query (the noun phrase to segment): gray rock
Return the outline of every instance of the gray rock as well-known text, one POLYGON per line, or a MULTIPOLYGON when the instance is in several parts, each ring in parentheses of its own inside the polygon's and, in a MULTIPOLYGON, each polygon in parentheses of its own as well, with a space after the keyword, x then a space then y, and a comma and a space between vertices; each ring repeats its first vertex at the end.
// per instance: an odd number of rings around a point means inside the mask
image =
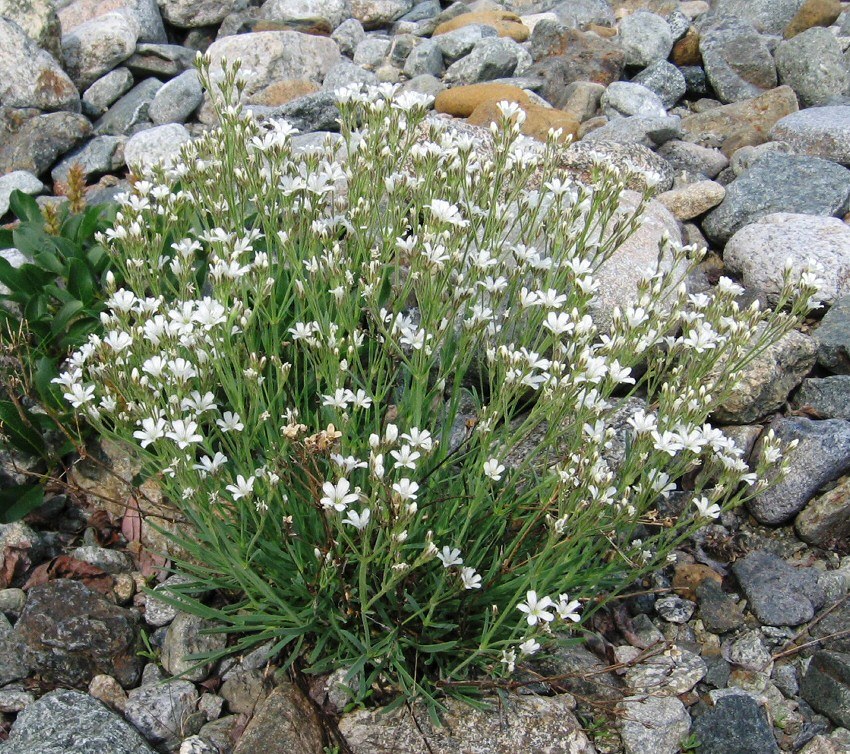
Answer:
POLYGON ((381 65, 390 51, 391 41, 388 37, 373 35, 367 35, 357 46, 354 52, 353 63, 366 69, 372 71, 381 65))
POLYGON ((223 649, 226 644, 226 635, 222 633, 208 633, 215 625, 196 616, 179 612, 168 628, 162 648, 161 661, 165 669, 173 675, 197 682, 207 679, 212 667, 210 663, 198 666, 197 661, 186 659, 189 655, 214 652, 223 649))
POLYGON ((819 581, 819 572, 813 568, 796 568, 766 550, 760 550, 751 553, 734 564, 733 571, 748 600, 749 608, 764 626, 796 626, 811 620, 815 613, 824 604, 825 596, 819 581))
POLYGON ((770 138, 787 143, 796 152, 819 157, 850 166, 850 105, 812 107, 786 116, 776 123, 770 133, 770 138))
POLYGON ((476 44, 481 40, 487 38, 493 38, 498 36, 496 29, 491 26, 479 24, 470 24, 459 28, 433 37, 433 41, 439 48, 446 65, 450 65, 470 53, 476 44))
POLYGON ((134 567, 133 559, 126 553, 118 550, 95 546, 85 546, 76 548, 71 552, 71 556, 77 560, 97 567, 111 574, 130 573, 134 567))
POLYGON ((130 725, 100 702, 81 692, 70 690, 58 690, 47 694, 25 708, 18 716, 10 732, 8 741, 2 745, 3 754, 156 754, 147 743, 130 725))
POLYGON ((13 191, 18 190, 30 195, 35 195, 43 192, 44 186, 35 175, 27 171, 17 170, 0 177, 0 216, 4 215, 8 210, 10 197, 13 191))
POLYGON ((722 653, 725 659, 732 664, 744 669, 759 672, 769 672, 773 661, 772 656, 763 643, 761 632, 757 629, 745 632, 724 644, 721 648, 722 653))
POLYGON ((284 118, 294 127, 303 133, 315 131, 338 131, 340 114, 334 93, 329 91, 321 91, 299 97, 269 111, 269 117, 284 118))
POLYGON ((687 88, 684 76, 678 68, 665 60, 659 60, 645 68, 631 80, 635 83, 640 84, 656 94, 660 99, 664 108, 671 108, 685 95, 687 88))
POLYGON ((169 79, 179 75, 183 72, 193 68, 196 54, 194 50, 179 45, 146 43, 137 45, 135 52, 125 63, 126 66, 138 80, 153 76, 163 79, 169 79))
POLYGON ((675 595, 660 597, 655 604, 655 610, 664 620, 671 623, 682 624, 686 623, 692 617, 696 606, 694 602, 675 595))
MULTIPOLYGON (((795 520, 795 529, 800 539, 812 545, 826 549, 833 549, 850 537, 850 481, 845 478, 839 482, 837 486, 813 499, 800 513, 795 520)), ((845 640, 845 644, 850 645, 850 640, 845 640)), ((845 411, 850 403, 845 403, 845 411)), ((846 379, 840 377, 831 379, 846 379)))
POLYGON ((814 417, 822 419, 850 419, 850 375, 837 375, 821 378, 812 378, 803 380, 802 385, 793 398, 792 405, 797 411, 802 410, 814 417))
POLYGON ((31 693, 10 688, 0 689, 0 712, 5 713, 18 713, 34 702, 35 698, 31 693))
POLYGON ((673 43, 673 33, 668 23, 660 16, 647 11, 640 10, 624 18, 619 25, 619 40, 625 54, 626 65, 645 67, 654 63, 659 60, 664 60, 669 56, 673 43))
POLYGON ((320 20, 326 22, 330 29, 334 30, 351 17, 351 7, 348 0, 267 0, 262 6, 262 17, 270 21, 285 22, 303 22, 320 20))
POLYGON ((752 167, 727 186, 727 194, 721 205, 708 214, 703 223, 703 230, 710 239, 724 244, 736 231, 766 215, 777 213, 793 213, 828 216, 844 213, 850 201, 850 171, 836 164, 819 158, 768 153, 754 163, 752 167))
POLYGON ((777 35, 781 34, 797 13, 805 0, 718 0, 712 4, 715 12, 720 15, 740 18, 753 25, 760 33, 777 35))
POLYGON ((555 14, 560 22, 571 28, 585 28, 591 24, 612 27, 615 23, 615 16, 610 3, 606 0, 562 0, 546 10, 555 14))
POLYGON ((116 135, 129 134, 135 126, 148 121, 149 106, 162 84, 159 80, 151 78, 141 82, 118 100, 95 124, 95 132, 99 135, 116 135))
POLYGON ((227 703, 229 711, 234 714, 251 714, 263 701, 268 695, 272 688, 272 683, 263 670, 246 668, 241 663, 225 674, 223 683, 220 690, 221 695, 227 703))
POLYGON ((333 91, 352 84, 377 85, 378 80, 375 74, 346 59, 344 59, 330 69, 325 77, 322 87, 327 90, 333 91))
POLYGON ((140 27, 133 17, 115 11, 98 17, 76 27, 62 37, 62 50, 66 68, 73 81, 81 90, 85 89, 106 73, 131 56, 135 50, 140 27))
POLYGON ((16 619, 22 611, 26 603, 26 594, 22 589, 14 588, 8 588, 4 589, 0 589, 0 613, 10 616, 16 619))
POLYGON ((705 676, 707 669, 705 662, 699 655, 676 646, 673 646, 664 653, 652 656, 628 668, 625 675, 626 684, 636 694, 650 694, 654 696, 665 697, 677 696, 690 690, 705 676))
POLYGON ((671 140, 662 145, 658 150, 658 154, 666 160, 677 175, 686 174, 698 179, 704 178, 714 178, 725 168, 729 165, 729 159, 719 150, 715 148, 704 147, 694 143, 676 140, 671 140))
POLYGON ((228 14, 245 8, 248 3, 244 0, 158 0, 161 12, 164 19, 174 26, 181 28, 195 28, 213 25, 222 21, 228 14))
POLYGON ((850 295, 837 300, 824 317, 815 333, 815 337, 818 342, 818 362, 832 372, 843 374, 850 374, 850 295))
POLYGON ((138 613, 116 606, 80 582, 60 579, 30 589, 26 606, 15 626, 15 632, 25 646, 30 665, 49 683, 84 686, 97 674, 112 675, 125 687, 136 683, 143 665, 136 653, 139 647, 138 613))
POLYGON ((70 33, 79 25, 114 11, 124 14, 137 23, 139 28, 138 42, 162 43, 166 41, 166 35, 159 7, 156 0, 100 0, 62 0, 56 3, 63 33, 70 33))
POLYGON ((550 655, 543 659, 535 660, 532 665, 535 672, 543 676, 557 676, 563 679, 563 686, 571 693, 594 702, 602 702, 607 703, 616 702, 623 698, 625 692, 622 678, 612 671, 606 669, 608 664, 603 662, 583 645, 569 645, 554 649, 550 655))
POLYGON ((124 157, 127 164, 130 168, 147 168, 161 162, 166 164, 178 158, 182 145, 191 140, 191 136, 186 128, 180 124, 174 123, 155 127, 141 131, 130 137, 124 148, 124 157))
POLYGON ((511 76, 517 68, 522 49, 513 39, 498 37, 488 37, 477 42, 470 53, 449 66, 445 73, 443 80, 447 85, 454 86, 490 81, 498 78, 511 76))
POLYGON ((780 42, 775 52, 776 66, 781 82, 792 87, 799 99, 801 106, 806 107, 828 104, 832 98, 850 94, 850 65, 838 40, 829 30, 821 27, 811 27, 791 39, 780 42))
POLYGON ((623 144, 637 144, 650 148, 659 146, 672 139, 682 138, 681 119, 677 116, 651 117, 637 115, 615 119, 585 135, 582 141, 594 142, 599 141, 613 142, 623 144))
POLYGON ((665 18, 671 29, 675 41, 677 41, 685 36, 690 29, 692 24, 692 20, 690 16, 686 15, 677 9, 668 14, 665 18))
POLYGON ((198 72, 194 70, 188 70, 162 85, 152 100, 148 110, 148 116, 152 122, 158 125, 170 123, 184 123, 201 104, 203 100, 203 92, 198 72))
MULTIPOLYGON (((850 466, 850 422, 839 420, 814 421, 804 417, 788 417, 775 420, 772 426, 780 440, 787 443, 797 438, 799 446, 786 454, 791 469, 786 477, 748 502, 749 511, 763 524, 783 524, 801 511, 819 488, 842 475, 850 466)), ((769 479, 775 475, 768 473, 769 479)))
POLYGON ((61 28, 54 3, 49 0, 0 0, 0 17, 17 24, 34 43, 39 48, 50 54, 57 61, 61 59, 61 28))
POLYGON ((401 17, 412 9, 414 0, 351 0, 351 8, 353 17, 360 21, 365 29, 372 29, 386 25, 401 17))
POLYGON ((402 85, 402 91, 411 91, 435 97, 446 88, 438 78, 428 75, 421 75, 413 78, 402 85))
MULTIPOLYGON (((831 651, 842 652, 850 652, 850 635, 843 633, 850 624, 850 601, 842 599, 839 605, 826 614, 815 624, 809 628, 812 638, 820 640, 818 648, 831 651)), ((848 525, 845 520, 844 526, 848 525)))
POLYGON ((336 42, 341 53, 348 57, 352 57, 357 46, 365 36, 365 32, 361 23, 354 18, 350 18, 338 26, 331 35, 331 39, 336 42))
POLYGON ((751 98, 777 86, 777 75, 773 58, 764 40, 751 25, 737 17, 724 16, 719 18, 712 17, 701 29, 699 48, 708 80, 722 102, 730 103, 751 98))
POLYGON ((736 629, 744 623, 745 619, 740 607, 731 596, 725 593, 720 585, 711 579, 704 579, 696 588, 696 593, 699 603, 699 610, 698 615, 707 630, 716 634, 722 634, 736 629))
POLYGON ((773 735, 772 729, 766 714, 751 696, 743 694, 735 694, 720 698, 713 707, 693 722, 692 730, 700 744, 700 754, 780 754, 780 750, 773 735))
POLYGON ((328 38, 315 36, 292 31, 270 31, 245 34, 219 39, 208 48, 207 53, 211 60, 210 72, 214 81, 222 75, 222 61, 241 58, 243 70, 252 70, 252 75, 243 95, 243 102, 275 80, 295 78, 321 82, 329 70, 340 61, 339 49, 334 41, 328 38))
POLYGON ((786 698, 792 698, 797 696, 799 692, 799 682, 797 668, 792 664, 775 664, 771 675, 771 679, 776 686, 786 698))
MULTIPOLYGON (((509 696, 497 706, 484 710, 473 709, 458 700, 447 699, 443 727, 435 729, 424 709, 415 708, 412 716, 406 709, 384 714, 380 711, 362 710, 343 715, 339 723, 340 730, 355 754, 389 754, 393 752, 417 752, 422 750, 423 735, 427 738, 432 754, 455 754, 459 752, 486 752, 490 754, 509 754, 550 751, 554 754, 590 754, 595 750, 570 709, 569 695, 551 696, 509 696)), ((235 754, 248 754, 237 748, 235 754)))
POLYGON ((158 591, 172 599, 178 597, 177 593, 172 590, 176 586, 187 583, 190 579, 182 574, 174 574, 166 579, 163 583, 154 588, 153 593, 146 594, 144 619, 149 625, 157 627, 163 626, 171 622, 176 616, 178 611, 176 607, 169 603, 156 597, 158 591))
POLYGON ((406 33, 396 33, 391 40, 390 47, 387 56, 386 63, 396 68, 402 68, 409 56, 417 46, 425 42, 431 42, 431 40, 424 40, 412 34, 406 33))
POLYGON ((0 614, 0 685, 4 685, 27 677, 31 670, 30 664, 25 652, 23 643, 18 635, 13 629, 11 624, 4 614, 0 614))
POLYGON ((411 10, 399 18, 397 22, 416 22, 434 18, 441 13, 441 8, 439 0, 424 0, 415 4, 411 10))
POLYGON ((126 142, 126 138, 122 136, 99 136, 87 141, 84 145, 70 153, 54 167, 51 173, 51 177, 54 182, 66 183, 70 169, 74 164, 82 166, 84 176, 88 179, 116 171, 124 165, 124 146, 126 142))
POLYGON ((798 386, 815 364, 817 355, 817 344, 812 338, 793 330, 758 355, 740 373, 732 395, 714 414, 715 420, 725 423, 743 424, 752 423, 781 408, 785 403, 791 391, 798 386))
POLYGON ((11 108, 35 108, 46 111, 66 110, 73 112, 80 112, 79 92, 53 56, 39 48, 16 23, 0 15, 0 103, 11 108))
POLYGON ((443 55, 438 44, 432 40, 425 40, 415 48, 406 59, 403 70, 407 78, 413 78, 419 75, 425 75, 440 76, 444 69, 443 55))
POLYGON ((129 690, 125 713, 126 719, 150 742, 176 748, 182 739, 199 731, 203 722, 203 716, 195 711, 199 698, 199 694, 191 682, 183 680, 171 680, 161 683, 152 684, 129 690))
POLYGON ((811 260, 820 265, 818 276, 823 282, 818 298, 829 305, 850 293, 850 227, 839 219, 805 214, 777 213, 761 217, 755 222, 740 229, 727 243, 723 259, 731 271, 742 276, 744 285, 765 292, 769 302, 775 303, 782 285, 783 270, 787 259, 791 259, 795 270, 801 270, 811 260))
POLYGON ((801 686, 801 695, 814 709, 830 718, 835 724, 846 728, 850 727, 850 654, 841 652, 821 651, 814 655, 803 678, 801 686))
POLYGON ((839 36, 850 36, 850 12, 845 10, 839 17, 837 21, 837 24, 839 28, 839 36))
POLYGON ((686 738, 691 726, 691 720, 685 707, 680 700, 674 697, 632 697, 624 700, 618 708, 618 721, 625 754, 679 754, 681 741, 686 738))
POLYGON ((91 125, 87 119, 81 115, 64 112, 57 112, 37 116, 24 121, 15 131, 4 133, 0 129, 0 175, 17 170, 26 170, 38 176, 42 175, 53 165, 57 158, 72 149, 91 133, 91 125))
POLYGON ((795 153, 785 142, 771 141, 757 145, 748 145, 738 148, 732 155, 730 166, 735 177, 738 176, 752 167, 752 165, 768 153, 789 154, 795 153))
POLYGON ((631 82, 613 82, 607 88, 600 101, 604 114, 610 117, 628 116, 665 117, 666 113, 665 108, 657 94, 640 84, 631 82))
POLYGON ((82 95, 82 112, 90 117, 95 118, 100 116, 120 97, 132 88, 134 81, 132 73, 126 67, 120 67, 111 71, 92 84, 82 95))

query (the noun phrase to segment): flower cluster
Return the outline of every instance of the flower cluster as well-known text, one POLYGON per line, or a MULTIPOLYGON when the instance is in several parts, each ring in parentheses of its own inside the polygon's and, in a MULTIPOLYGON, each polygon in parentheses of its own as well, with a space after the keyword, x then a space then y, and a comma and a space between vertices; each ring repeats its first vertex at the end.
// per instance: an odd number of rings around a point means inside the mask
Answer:
MULTIPOLYGON (((785 314, 737 307, 738 287, 725 279, 707 293, 691 294, 682 282, 700 253, 666 239, 629 305, 615 309, 605 327, 593 315, 601 268, 637 228, 648 195, 622 210, 623 177, 599 167, 589 185, 575 183, 557 169, 562 144, 553 136, 544 146, 519 136, 515 109, 505 104, 500 127, 471 134, 427 115, 427 99, 386 87, 340 91, 341 139, 302 147, 286 122, 262 123, 230 104, 217 104, 221 127, 183 146, 180 160, 153 168, 123 197, 115 227, 103 240, 116 259, 103 338, 94 337, 71 358, 59 381, 68 401, 106 433, 132 443, 191 525, 181 544, 193 557, 180 564, 202 583, 245 596, 217 616, 245 638, 239 646, 270 639, 320 669, 355 665, 362 698, 378 679, 409 695, 434 693, 434 681, 510 673, 519 659, 548 646, 605 599, 659 562, 692 530, 742 501, 780 449, 769 437, 760 467, 750 471, 739 448, 707 419, 728 394, 731 378, 758 352, 794 326, 814 291, 788 276, 785 314), (679 519, 661 521, 656 506, 675 491, 691 498, 679 519)), ((239 92, 239 80, 232 69, 214 82, 226 99, 239 92)))

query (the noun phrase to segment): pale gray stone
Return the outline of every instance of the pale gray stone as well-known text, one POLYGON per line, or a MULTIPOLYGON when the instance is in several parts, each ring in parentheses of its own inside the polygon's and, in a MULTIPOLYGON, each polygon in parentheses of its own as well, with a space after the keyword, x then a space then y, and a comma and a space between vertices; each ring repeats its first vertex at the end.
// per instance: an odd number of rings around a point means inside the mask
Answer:
POLYGON ((88 695, 75 690, 58 690, 47 694, 25 708, 18 716, 10 732, 8 741, 1 746, 4 754, 118 754, 156 754, 134 728, 101 703, 88 695))
POLYGON ((107 111, 97 122, 95 126, 95 132, 100 135, 120 135, 130 133, 133 128, 147 121, 150 103, 163 84, 158 79, 149 78, 139 83, 112 105, 107 111))
POLYGON ((80 97, 76 86, 50 53, 39 49, 35 42, 13 21, 0 16, 0 103, 11 108, 35 108, 46 111, 66 110, 73 112, 80 112, 80 97))
POLYGON ((362 23, 365 29, 371 29, 386 25, 399 18, 411 10, 414 4, 413 0, 350 0, 352 16, 362 23))
POLYGON ((624 51, 626 65, 645 67, 659 60, 664 60, 669 56, 673 43, 673 34, 671 28, 664 18, 648 11, 640 10, 624 18, 619 25, 619 41, 624 51))
POLYGON ((640 84, 631 82, 613 82, 607 88, 600 101, 604 113, 610 117, 638 115, 652 117, 665 117, 666 113, 664 106, 657 94, 640 84))
POLYGON ((94 118, 100 117, 108 108, 124 94, 132 88, 134 81, 132 73, 125 67, 119 67, 111 71, 96 81, 82 94, 82 111, 88 116, 94 118))
POLYGON ((615 119, 585 135, 582 141, 592 142, 599 141, 615 142, 622 144, 637 144, 650 148, 659 146, 672 139, 679 139, 682 135, 681 120, 679 116, 649 116, 636 115, 615 119))
POLYGON ((141 131, 130 138, 125 145, 124 152, 124 157, 128 166, 146 168, 160 162, 168 163, 179 156, 181 146, 192 139, 188 131, 183 125, 173 123, 154 127, 141 131))
POLYGON ((850 167, 850 105, 811 107, 786 116, 776 123, 770 132, 770 138, 786 143, 798 153, 824 158, 850 167))
POLYGON ((428 75, 437 76, 441 75, 444 69, 443 56, 438 44, 431 40, 425 40, 411 51, 404 64, 404 73, 409 79, 421 75, 428 75))
POLYGON ((625 699, 618 708, 618 721, 624 749, 626 754, 679 754, 681 741, 686 738, 690 728, 690 716, 681 701, 675 697, 640 696, 625 699))
POLYGON ((782 83, 791 86, 797 95, 802 108, 828 104, 833 98, 850 94, 850 59, 845 57, 843 46, 829 30, 821 27, 811 27, 791 39, 780 42, 775 53, 776 66, 782 83))
POLYGON ((156 744, 164 743, 166 746, 178 744, 184 737, 197 733, 203 723, 203 716, 195 712, 199 696, 194 684, 185 680, 170 680, 133 689, 129 692, 124 716, 150 742, 156 744))
POLYGON ((839 218, 781 212, 767 215, 740 229, 727 243, 724 254, 724 261, 731 271, 741 276, 745 286, 754 288, 767 294, 768 301, 774 304, 781 289, 785 265, 789 257, 795 270, 802 270, 811 260, 822 266, 817 275, 824 281, 818 298, 830 305, 839 298, 850 294, 850 227, 839 218))
POLYGON ((684 76, 678 68, 665 60, 659 60, 647 67, 631 80, 635 83, 640 84, 657 94, 665 108, 673 107, 686 93, 687 87, 684 76))
POLYGON ((514 74, 520 62, 520 53, 525 52, 512 38, 488 37, 477 42, 470 53, 449 66, 442 80, 448 85, 455 86, 484 82, 514 74))
POLYGON ((57 60, 61 60, 61 28, 54 3, 50 0, 0 0, 0 17, 17 24, 36 45, 57 60))
POLYGON ((197 661, 186 659, 188 655, 218 651, 226 646, 226 635, 222 633, 205 633, 210 629, 214 628, 215 624, 188 613, 178 613, 168 628, 162 648, 161 661, 166 672, 196 682, 205 680, 213 667, 209 663, 198 666, 197 661))
POLYGON ((127 138, 123 136, 97 136, 63 158, 51 171, 51 177, 54 182, 66 183, 71 166, 80 165, 86 179, 113 172, 119 169, 125 164, 124 157, 124 146, 127 138))
POLYGON ((183 123, 187 121, 203 101, 203 90, 198 72, 194 69, 186 71, 175 78, 163 84, 152 100, 148 110, 148 117, 154 124, 183 123))
POLYGON ((434 43, 439 47, 446 65, 450 65, 470 53, 476 44, 481 40, 498 36, 496 29, 491 26, 479 24, 471 24, 433 37, 434 43))
POLYGON ((247 5, 246 0, 158 0, 163 18, 173 25, 182 28, 194 28, 213 25, 219 23, 229 14, 244 9, 247 5))
POLYGON ((331 39, 336 42, 341 53, 349 58, 353 57, 354 52, 357 46, 365 36, 365 32, 361 23, 354 18, 350 18, 339 25, 331 35, 331 39))
POLYGON ((117 12, 127 15, 139 24, 138 42, 163 43, 167 40, 159 7, 156 0, 72 0, 61 0, 56 3, 63 34, 68 34, 81 24, 111 12, 117 12))
POLYGON ((353 60, 356 65, 361 66, 369 71, 373 71, 383 63, 390 50, 391 41, 388 37, 375 35, 368 35, 358 44, 354 53, 353 60))
POLYGON ((85 89, 106 73, 131 56, 135 49, 140 29, 138 22, 134 17, 122 13, 114 12, 97 17, 76 27, 62 37, 62 49, 66 67, 74 83, 81 89, 85 89))
POLYGON ((13 191, 19 190, 27 194, 34 195, 41 193, 45 187, 39 179, 29 171, 17 170, 0 177, 0 216, 4 215, 8 210, 10 197, 13 191))
POLYGON ((349 0, 267 0, 262 6, 262 15, 265 19, 282 22, 324 20, 333 31, 352 16, 352 10, 349 0))

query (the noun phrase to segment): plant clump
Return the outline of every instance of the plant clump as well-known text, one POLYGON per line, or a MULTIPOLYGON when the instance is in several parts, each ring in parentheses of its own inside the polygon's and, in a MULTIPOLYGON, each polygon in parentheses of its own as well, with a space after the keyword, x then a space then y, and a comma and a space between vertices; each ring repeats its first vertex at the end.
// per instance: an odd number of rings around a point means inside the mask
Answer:
POLYGON ((338 92, 342 142, 297 149, 286 121, 260 122, 234 105, 241 85, 236 66, 214 81, 201 65, 207 88, 216 90, 220 127, 183 146, 179 161, 153 168, 134 183, 105 239, 124 284, 111 287, 104 332, 75 352, 59 380, 68 400, 104 434, 131 443, 188 522, 182 569, 194 578, 179 588, 181 608, 215 619, 236 636, 228 652, 268 641, 311 673, 347 668, 346 681, 356 702, 382 689, 436 703, 441 693, 467 694, 482 680, 505 678, 528 658, 578 630, 584 617, 659 563, 696 528, 758 491, 761 474, 779 461, 779 444, 768 436, 758 467, 750 469, 732 440, 707 422, 749 360, 799 323, 816 289, 812 274, 789 274, 777 310, 738 307, 739 286, 724 278, 708 293, 689 294, 683 279, 701 255, 665 239, 631 306, 614 310, 610 328, 601 333, 588 312, 599 284, 595 274, 637 228, 648 194, 633 212, 621 210, 622 177, 600 166, 591 185, 576 185, 557 169, 561 145, 557 132, 542 146, 521 137, 522 110, 505 102, 486 146, 427 117, 428 99, 390 87, 338 92), (658 503, 676 497, 682 514, 662 516, 658 503), (231 599, 208 605, 202 596, 214 588, 231 599))

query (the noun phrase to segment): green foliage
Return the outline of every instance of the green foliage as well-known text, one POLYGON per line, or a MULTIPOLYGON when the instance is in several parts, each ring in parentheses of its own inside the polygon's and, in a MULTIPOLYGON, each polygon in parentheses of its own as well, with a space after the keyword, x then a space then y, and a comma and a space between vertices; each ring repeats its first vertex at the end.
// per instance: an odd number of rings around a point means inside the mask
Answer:
MULTIPOLYGON (((29 260, 16 269, 7 259, 0 258, 0 338, 4 347, 0 363, 0 440, 11 448, 42 461, 41 471, 47 478, 63 456, 74 450, 69 434, 80 429, 55 380, 60 365, 71 350, 85 343, 89 335, 102 329, 99 316, 104 309, 102 281, 111 261, 96 237, 114 221, 114 207, 99 205, 72 212, 67 204, 45 216, 33 197, 16 190, 10 197, 10 207, 19 222, 13 227, 0 230, 0 249, 15 248, 29 260)), ((0 491, 0 521, 19 519, 41 503, 44 491, 38 481, 0 491)))
MULTIPOLYGON (((193 580, 173 587, 183 609, 219 623, 236 637, 224 652, 238 652, 265 641, 314 674, 342 668, 354 701, 424 698, 433 712, 446 692, 471 702, 481 686, 508 677, 534 653, 552 648, 612 595, 657 566, 697 528, 754 494, 759 476, 778 459, 776 438, 765 436, 764 457, 751 472, 739 448, 706 420, 729 395, 744 364, 797 325, 814 290, 787 275, 782 300, 788 311, 739 310, 740 287, 723 278, 709 294, 691 296, 682 284, 700 251, 661 240, 657 263, 636 286, 634 301, 612 311, 604 329, 594 321, 599 272, 635 231, 649 196, 625 198, 623 177, 599 168, 588 185, 574 185, 558 170, 562 147, 554 135, 543 145, 519 140, 519 110, 509 104, 486 142, 427 123, 423 98, 385 88, 340 95, 342 141, 299 154, 287 123, 260 124, 231 105, 218 108, 222 127, 184 146, 180 163, 151 170, 124 200, 109 246, 126 288, 111 289, 104 338, 92 340, 61 377, 73 404, 105 434, 137 445, 149 477, 157 478, 190 525, 175 538, 189 556, 177 563, 193 580), (676 520, 659 520, 657 503, 676 490, 685 508, 676 520)), ((237 79, 227 72, 207 85, 235 101, 237 79)))

